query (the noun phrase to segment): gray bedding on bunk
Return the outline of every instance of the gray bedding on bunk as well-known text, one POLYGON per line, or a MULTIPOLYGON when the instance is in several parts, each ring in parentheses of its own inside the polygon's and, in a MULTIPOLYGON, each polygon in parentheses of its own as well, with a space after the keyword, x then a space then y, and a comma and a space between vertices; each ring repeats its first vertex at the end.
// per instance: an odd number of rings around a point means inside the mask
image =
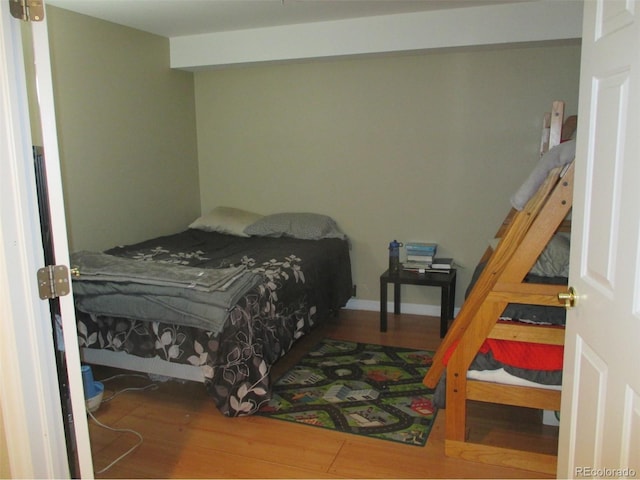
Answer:
POLYGON ((528 201, 537 191, 547 177, 550 171, 554 169, 568 164, 575 159, 576 144, 576 140, 569 140, 554 147, 544 154, 534 169, 523 183, 510 199, 513 207, 517 210, 522 210, 528 201))
MULTIPOLYGON (((504 320, 514 320, 526 323, 545 325, 564 325, 566 320, 566 310, 562 307, 510 303, 499 317, 504 320)), ((567 285, 567 278, 559 276, 542 276, 529 273, 525 278, 524 283, 550 284, 567 285)), ((465 294, 465 299, 470 294, 471 290, 485 267, 487 263, 479 263, 475 269, 468 287, 465 294)))

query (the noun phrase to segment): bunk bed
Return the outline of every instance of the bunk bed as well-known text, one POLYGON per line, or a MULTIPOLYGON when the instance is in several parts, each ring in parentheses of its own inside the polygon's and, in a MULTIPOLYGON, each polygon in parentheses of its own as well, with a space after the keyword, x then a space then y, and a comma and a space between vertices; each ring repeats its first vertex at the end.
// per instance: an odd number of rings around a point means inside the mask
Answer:
MULTIPOLYGON (((438 385, 445 390, 445 454, 449 456, 487 463, 515 467, 555 475, 557 459, 555 455, 471 441, 468 436, 467 409, 469 400, 553 411, 559 411, 561 390, 534 382, 503 383, 503 379, 486 381, 484 377, 469 369, 494 342, 506 348, 511 344, 528 347, 526 356, 534 358, 547 348, 558 350, 561 362, 564 334, 563 321, 553 321, 543 325, 502 320, 510 306, 521 306, 557 309, 569 306, 570 299, 563 301, 567 293, 566 278, 564 282, 541 283, 531 276, 532 269, 551 241, 561 232, 570 230, 569 216, 572 204, 574 170, 575 142, 560 144, 575 132, 576 117, 570 117, 563 123, 564 107, 563 102, 554 102, 552 112, 547 122, 541 143, 544 155, 526 182, 512 198, 513 207, 496 233, 496 242, 489 246, 479 263, 482 267, 469 290, 461 309, 434 356, 433 365, 424 378, 424 384, 433 389, 438 385), (528 195, 520 194, 528 190, 528 195)), ((550 383, 561 384, 561 379, 550 383)))
POLYGON ((308 213, 285 213, 263 216, 228 207, 219 207, 197 219, 185 231, 99 252, 80 251, 72 253, 73 285, 79 343, 84 362, 152 374, 155 379, 174 378, 202 382, 219 410, 226 416, 250 415, 270 398, 271 385, 270 370, 273 363, 288 352, 296 340, 343 307, 351 296, 351 270, 348 239, 330 216, 308 213))

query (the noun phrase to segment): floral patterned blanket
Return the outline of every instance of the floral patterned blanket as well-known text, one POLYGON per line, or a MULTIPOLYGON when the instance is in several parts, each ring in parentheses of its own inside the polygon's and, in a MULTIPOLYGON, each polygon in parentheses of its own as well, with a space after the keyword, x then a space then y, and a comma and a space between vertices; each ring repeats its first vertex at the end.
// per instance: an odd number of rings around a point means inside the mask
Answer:
POLYGON ((143 261, 162 262, 201 268, 227 268, 244 264, 248 270, 260 275, 261 281, 245 292, 228 311, 222 330, 217 332, 186 325, 99 314, 77 310, 79 343, 82 347, 107 349, 149 358, 157 356, 167 361, 194 365, 202 368, 206 389, 222 413, 229 416, 254 414, 270 397, 271 389, 269 374, 272 364, 288 351, 296 340, 307 333, 315 325, 344 306, 351 295, 352 285, 348 242, 340 239, 302 240, 292 238, 240 237, 191 229, 184 232, 109 250, 104 253, 143 261))

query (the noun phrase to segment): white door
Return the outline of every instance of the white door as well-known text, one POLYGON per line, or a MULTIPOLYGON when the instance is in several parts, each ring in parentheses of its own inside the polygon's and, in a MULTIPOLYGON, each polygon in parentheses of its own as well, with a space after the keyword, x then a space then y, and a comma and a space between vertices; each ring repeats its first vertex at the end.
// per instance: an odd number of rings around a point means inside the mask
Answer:
MULTIPOLYGON (((32 143, 27 102, 25 68, 21 34, 22 22, 10 16, 8 0, 1 0, 0 5, 0 89, 0 236, 0 316, 2 320, 2 334, 0 338, 0 366, 2 373, 0 396, 11 476, 18 478, 61 478, 69 476, 57 375, 48 302, 39 299, 35 275, 37 270, 45 265, 40 230, 31 147, 32 143)), ((57 142, 46 16, 45 21, 29 24, 25 39, 32 39, 33 59, 37 88, 37 101, 41 122, 40 133, 45 152, 54 250, 57 263, 68 265, 68 250, 57 142)), ((73 418, 73 439, 76 444, 81 477, 90 479, 93 475, 72 296, 60 298, 73 418)))
POLYGON ((634 0, 587 0, 585 4, 576 163, 576 182, 574 194, 570 283, 578 293, 578 305, 568 312, 565 351, 565 366, 560 429, 558 468, 558 478, 603 477, 637 478, 640 474, 640 59, 639 4, 634 0))

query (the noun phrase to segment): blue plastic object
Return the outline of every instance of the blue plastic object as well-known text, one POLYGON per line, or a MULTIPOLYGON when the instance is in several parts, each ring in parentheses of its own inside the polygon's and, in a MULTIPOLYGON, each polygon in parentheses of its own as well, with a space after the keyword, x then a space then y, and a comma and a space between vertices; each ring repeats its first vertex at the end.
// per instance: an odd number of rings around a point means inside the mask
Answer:
POLYGON ((102 383, 94 380, 92 372, 91 367, 87 365, 82 365, 81 370, 83 381, 83 386, 84 390, 85 400, 87 400, 94 397, 103 391, 104 387, 102 383))
POLYGON ((389 245, 389 274, 398 274, 400 271, 400 249, 403 245, 402 243, 398 242, 394 239, 389 245))

